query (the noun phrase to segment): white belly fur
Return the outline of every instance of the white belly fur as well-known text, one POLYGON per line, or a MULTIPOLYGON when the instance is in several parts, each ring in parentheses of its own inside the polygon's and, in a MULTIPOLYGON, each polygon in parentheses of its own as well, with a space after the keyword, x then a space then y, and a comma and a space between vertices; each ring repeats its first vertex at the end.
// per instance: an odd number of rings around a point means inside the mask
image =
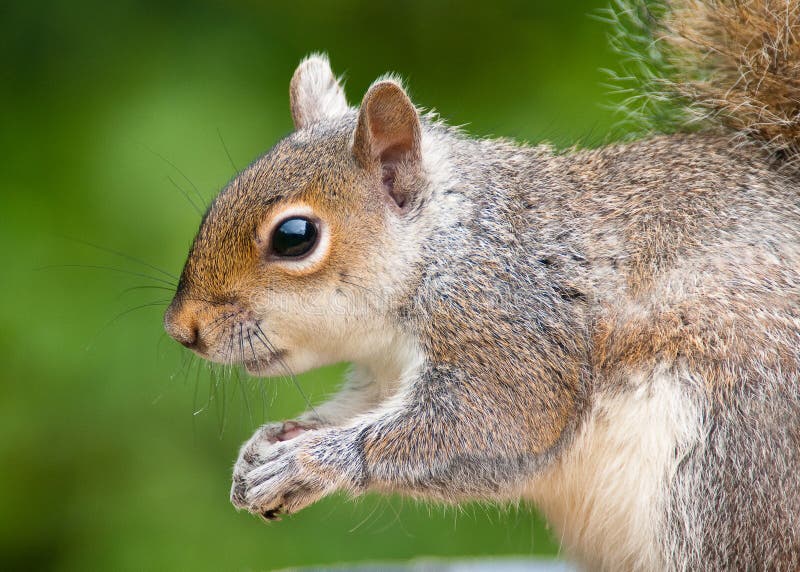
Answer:
POLYGON ((701 437, 700 415, 685 383, 682 388, 675 373, 667 373, 663 369, 649 375, 636 376, 629 387, 616 395, 599 396, 587 421, 571 447, 557 463, 531 485, 529 493, 553 525, 564 550, 593 570, 660 570, 665 568, 662 529, 664 525, 669 480, 687 449, 701 437))

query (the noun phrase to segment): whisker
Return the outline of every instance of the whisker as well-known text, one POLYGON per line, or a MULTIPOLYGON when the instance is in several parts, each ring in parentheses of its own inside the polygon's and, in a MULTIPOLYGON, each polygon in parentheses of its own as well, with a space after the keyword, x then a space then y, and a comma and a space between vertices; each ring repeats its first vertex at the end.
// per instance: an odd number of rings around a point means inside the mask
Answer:
POLYGON ((164 342, 168 337, 166 331, 162 331, 160 336, 156 345, 155 354, 155 359, 158 360, 162 354, 161 355, 162 347, 164 342))
POLYGON ((313 412, 315 416, 320 417, 306 394, 303 390, 294 374, 272 345, 270 344, 266 335, 261 327, 259 321, 254 324, 263 337, 263 341, 266 347, 272 352, 279 363, 288 374, 291 380, 301 395, 309 409, 313 412))
POLYGON ((227 377, 232 375, 232 367, 233 345, 234 338, 233 331, 231 331, 228 336, 228 339, 224 356, 224 362, 221 366, 222 373, 227 377))
POLYGON ((172 168, 184 179, 185 179, 194 190, 197 196, 200 200, 202 204, 206 205, 206 199, 202 195, 195 184, 188 178, 182 170, 178 168, 175 164, 165 157, 154 150, 149 148, 145 145, 143 145, 144 148, 159 158, 172 168))
POLYGON ((194 354, 190 352, 181 352, 181 364, 178 370, 173 372, 170 376, 170 380, 173 380, 179 377, 186 372, 188 379, 188 374, 191 368, 194 358, 194 354))
MULTIPOLYGON (((195 417, 204 411, 205 411, 208 406, 208 401, 201 407, 197 407, 197 401, 200 395, 200 372, 202 371, 200 367, 196 367, 194 375, 194 392, 192 396, 192 417, 195 417)), ((189 372, 191 374, 191 368, 186 374, 188 379, 189 372)))
POLYGON ((151 269, 177 282, 178 278, 177 276, 152 264, 133 256, 114 249, 92 243, 88 241, 71 237, 63 236, 64 239, 91 247, 98 250, 112 254, 127 260, 141 265, 151 269))
POLYGON ((124 316, 136 311, 150 307, 161 306, 165 306, 172 300, 162 300, 143 304, 133 307, 118 314, 102 326, 85 347, 86 351, 90 350, 101 334, 108 328, 124 316))
POLYGON ((217 317, 209 324, 209 328, 206 332, 206 335, 210 334, 226 324, 230 320, 237 314, 230 312, 217 317))
MULTIPOLYGON (((249 405, 249 400, 241 376, 239 368, 234 369, 235 382, 239 385, 242 395, 243 403, 245 407, 245 411, 247 412, 251 425, 253 421, 252 416, 252 412, 249 405)), ((243 323, 239 321, 239 330, 238 334, 239 348, 239 364, 243 365, 245 361, 244 346, 243 323)))
POLYGON ((247 340, 250 347, 254 362, 257 361, 257 357, 254 348, 252 341, 252 331, 248 327, 247 340))
MULTIPOLYGON (((266 398, 264 384, 259 382, 258 386, 260 390, 259 394, 261 398, 261 417, 262 423, 266 416, 266 398)), ((250 347, 251 353, 253 357, 254 362, 258 360, 255 350, 252 339, 254 333, 252 329, 248 328, 247 336, 247 340, 250 347)))
POLYGON ((227 376, 232 376, 234 368, 233 358, 234 352, 234 341, 235 337, 234 333, 235 327, 232 327, 230 331, 229 338, 229 349, 228 349, 223 370, 227 376))
POLYGON ((348 273, 342 272, 341 271, 340 275, 359 280, 364 280, 364 278, 360 276, 348 273))
POLYGON ((244 349, 243 328, 243 324, 239 321, 239 341, 240 359, 240 363, 243 363, 245 361, 244 356, 244 349))
POLYGON ((126 315, 135 311, 149 307, 158 306, 165 306, 172 301, 169 299, 161 300, 153 301, 149 303, 142 304, 126 310, 116 315, 113 319, 107 323, 110 324, 122 317, 126 315))
POLYGON ((116 298, 118 301, 124 295, 129 292, 140 290, 149 290, 154 289, 168 291, 173 293, 174 289, 169 287, 164 286, 150 285, 140 285, 126 288, 121 291, 116 298))
MULTIPOLYGON (((200 389, 200 378, 201 368, 198 361, 196 368, 195 375, 195 382, 193 395, 192 416, 192 427, 194 440, 197 440, 197 416, 206 410, 209 405, 208 400, 202 407, 198 407, 198 401, 200 389)), ((190 368, 187 372, 187 382, 190 373, 192 372, 190 368)))
MULTIPOLYGON (((340 278, 341 282, 357 287, 371 294, 377 298, 379 298, 377 291, 362 284, 358 282, 354 282, 349 280, 345 280, 344 278, 340 278)), ((345 273, 341 273, 341 276, 357 280, 363 281, 363 279, 357 276, 345 273)))
POLYGON ((375 292, 371 289, 360 284, 352 282, 342 279, 340 279, 340 282, 348 284, 362 289, 368 292, 373 293, 375 292))
POLYGON ((218 397, 218 401, 222 407, 218 408, 218 412, 219 434, 223 436, 226 423, 227 399, 227 388, 225 383, 220 384, 218 376, 215 384, 215 388, 221 388, 221 401, 218 397))
POLYGON ((241 375, 237 370, 236 379, 236 383, 239 385, 243 401, 244 408, 249 421, 251 426, 254 424, 254 420, 249 398, 248 393, 248 389, 246 385, 246 379, 242 379, 241 375))
MULTIPOLYGON (((380 298, 376 291, 361 284, 343 278, 339 278, 341 282, 358 288, 365 292, 358 301, 364 303, 366 308, 371 308, 376 303, 380 303, 380 298)), ((342 272, 341 276, 346 276, 350 277, 352 276, 342 272)))
MULTIPOLYGON (((278 354, 277 350, 273 344, 267 339, 254 330, 253 333, 257 341, 261 343, 261 345, 265 347, 270 354, 278 354)), ((278 361, 283 373, 280 374, 279 379, 286 382, 291 382, 291 370, 282 361, 278 361)), ((266 336, 262 329, 262 335, 266 336)), ((308 400, 305 401, 308 405, 308 400)), ((264 386, 262 383, 262 389, 264 386)))
MULTIPOLYGON (((209 388, 209 395, 207 401, 208 407, 215 400, 218 406, 214 408, 217 415, 218 430, 220 436, 224 433, 227 404, 227 385, 222 378, 227 376, 224 365, 216 364, 209 362, 205 362, 209 376, 210 381, 209 388)), ((223 353, 223 358, 226 362, 229 358, 233 344, 233 335, 228 335, 228 340, 223 353)))
POLYGON ((260 421, 262 424, 267 421, 268 415, 268 411, 269 409, 267 395, 267 383, 265 383, 261 380, 257 380, 257 385, 261 402, 261 416, 260 421))
POLYGON ((177 284, 162 278, 146 274, 119 268, 99 265, 64 264, 58 264, 56 265, 49 265, 35 268, 37 271, 64 268, 79 268, 93 270, 104 270, 110 272, 114 272, 134 276, 151 280, 165 284, 173 288, 177 288, 177 284))
POLYGON ((234 174, 238 173, 239 169, 237 167, 234 162, 227 146, 222 136, 221 132, 219 128, 217 129, 218 136, 227 156, 228 159, 234 171, 234 174))
POLYGON ((203 214, 202 210, 194 201, 191 197, 171 176, 167 175, 166 178, 184 197, 191 205, 198 214, 202 218, 203 214))
MULTIPOLYGON (((266 384, 257 382, 261 404, 261 422, 263 423, 267 418, 267 410, 268 412, 266 389, 266 384)), ((258 340, 258 334, 250 328, 248 328, 248 340, 254 360, 258 360, 253 344, 252 337, 255 335, 258 340)))

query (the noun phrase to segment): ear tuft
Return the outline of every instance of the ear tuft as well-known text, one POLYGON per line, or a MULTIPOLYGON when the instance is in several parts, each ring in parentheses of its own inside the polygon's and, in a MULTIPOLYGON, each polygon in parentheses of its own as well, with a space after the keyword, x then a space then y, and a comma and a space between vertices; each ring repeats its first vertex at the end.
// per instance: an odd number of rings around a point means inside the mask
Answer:
POLYGON ((357 160, 363 167, 368 169, 380 166, 384 188, 401 208, 408 199, 394 186, 398 168, 404 164, 408 165, 417 162, 421 156, 421 127, 418 112, 399 82, 393 79, 382 79, 373 84, 363 98, 353 142, 353 152, 357 160))
POLYGON ((296 129, 301 129, 316 122, 327 119, 334 119, 345 115, 349 109, 342 86, 332 72, 327 56, 323 54, 312 54, 301 62, 294 73, 290 85, 290 95, 291 113, 296 129))

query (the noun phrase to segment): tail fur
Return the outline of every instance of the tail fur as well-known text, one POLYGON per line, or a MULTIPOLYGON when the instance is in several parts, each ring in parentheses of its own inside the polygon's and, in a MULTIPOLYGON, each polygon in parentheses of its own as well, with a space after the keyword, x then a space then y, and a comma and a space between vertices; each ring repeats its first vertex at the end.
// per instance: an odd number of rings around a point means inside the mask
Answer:
POLYGON ((793 162, 800 161, 800 0, 618 0, 612 15, 617 26, 611 44, 627 55, 628 74, 621 79, 636 79, 644 90, 628 100, 628 108, 637 108, 641 114, 653 112, 656 122, 669 117, 684 124, 715 125, 731 129, 745 137, 758 140, 779 158, 793 162))

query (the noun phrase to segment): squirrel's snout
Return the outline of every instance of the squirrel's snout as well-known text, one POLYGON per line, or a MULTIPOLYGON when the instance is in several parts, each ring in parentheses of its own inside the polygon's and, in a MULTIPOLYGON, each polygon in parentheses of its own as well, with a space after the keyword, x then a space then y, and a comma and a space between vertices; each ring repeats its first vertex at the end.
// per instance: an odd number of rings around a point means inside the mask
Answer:
POLYGON ((200 345, 199 322, 197 317, 197 313, 191 304, 187 304, 174 300, 165 313, 164 322, 165 329, 171 337, 189 349, 198 349, 200 345))

